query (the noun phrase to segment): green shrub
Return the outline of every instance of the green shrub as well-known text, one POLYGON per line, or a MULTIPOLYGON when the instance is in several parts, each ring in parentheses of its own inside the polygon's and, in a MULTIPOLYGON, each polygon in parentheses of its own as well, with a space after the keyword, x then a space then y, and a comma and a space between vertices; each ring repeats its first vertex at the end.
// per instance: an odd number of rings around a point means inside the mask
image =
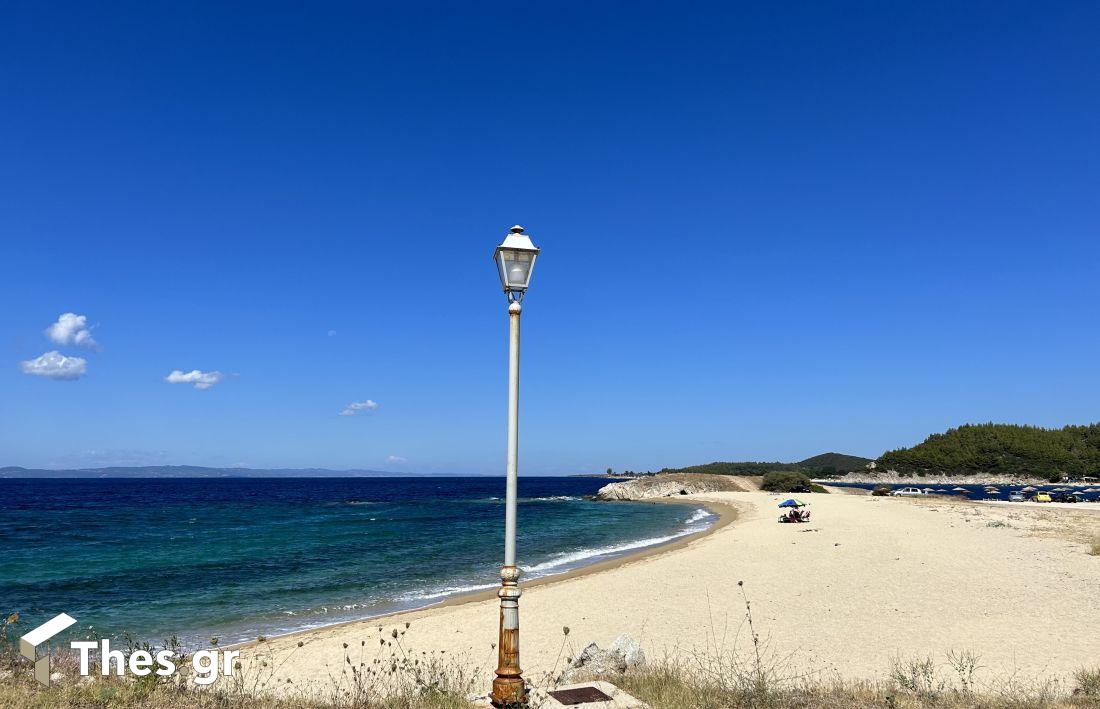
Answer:
POLYGON ((763 490, 775 492, 810 492, 812 483, 809 478, 801 473, 786 471, 774 471, 764 474, 761 486, 763 490))

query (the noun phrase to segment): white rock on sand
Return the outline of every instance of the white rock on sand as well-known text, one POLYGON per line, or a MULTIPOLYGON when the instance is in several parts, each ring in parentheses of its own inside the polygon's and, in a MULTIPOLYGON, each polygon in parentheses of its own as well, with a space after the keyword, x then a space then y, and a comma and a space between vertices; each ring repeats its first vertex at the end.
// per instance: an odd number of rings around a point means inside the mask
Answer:
MULTIPOLYGON (((817 494, 803 496, 814 506, 812 524, 777 525, 776 495, 757 493, 714 493, 697 498, 737 506, 741 519, 683 547, 612 568, 526 589, 521 600, 521 664, 529 681, 545 684, 591 641, 606 646, 623 632, 636 638, 650 658, 712 656, 716 652, 748 651, 744 593, 752 602, 753 620, 772 657, 785 658, 801 673, 810 668, 836 672, 845 678, 880 679, 889 673, 892 658, 933 657, 942 664, 948 651, 968 650, 979 654, 987 675, 1049 678, 1067 675, 1080 666, 1098 664, 1100 636, 1088 625, 1100 617, 1100 557, 1088 555, 1087 541, 1100 533, 1100 515, 1086 511, 1010 509, 943 500, 933 501, 817 494)), ((343 646, 377 648, 397 627, 403 651, 420 656, 421 650, 461 664, 487 686, 495 663, 498 614, 496 598, 478 600, 306 632, 245 649, 244 657, 286 662, 271 679, 271 687, 292 679, 295 689, 328 693, 345 660, 343 646)), ((367 651, 369 660, 393 647, 367 651)))
POLYGON ((568 683, 587 676, 597 675, 603 676, 620 674, 643 667, 646 663, 646 655, 638 642, 624 634, 616 638, 606 650, 602 649, 595 643, 591 643, 583 649, 579 655, 570 662, 568 667, 556 680, 556 684, 568 683))

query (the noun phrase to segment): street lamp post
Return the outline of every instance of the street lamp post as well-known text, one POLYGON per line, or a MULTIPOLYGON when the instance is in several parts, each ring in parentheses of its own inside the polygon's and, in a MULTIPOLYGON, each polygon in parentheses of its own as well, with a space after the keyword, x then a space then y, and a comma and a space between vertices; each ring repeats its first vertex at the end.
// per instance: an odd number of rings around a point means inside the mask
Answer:
POLYGON ((521 226, 513 226, 504 240, 495 250, 494 257, 508 302, 509 323, 508 398, 505 540, 504 564, 501 570, 499 642, 498 647, 498 664, 491 694, 493 706, 509 707, 526 704, 526 690, 519 662, 519 616, 518 603, 521 592, 518 586, 520 572, 516 564, 515 540, 517 499, 519 360, 521 302, 529 283, 535 260, 539 252, 521 226))

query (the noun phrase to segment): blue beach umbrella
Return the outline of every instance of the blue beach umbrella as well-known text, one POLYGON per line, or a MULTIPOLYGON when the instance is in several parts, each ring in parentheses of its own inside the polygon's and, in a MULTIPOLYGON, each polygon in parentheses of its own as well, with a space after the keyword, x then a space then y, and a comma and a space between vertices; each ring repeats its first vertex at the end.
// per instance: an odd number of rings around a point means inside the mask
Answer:
POLYGON ((800 507, 808 505, 800 500, 792 498, 786 500, 778 505, 780 508, 793 507, 800 507))

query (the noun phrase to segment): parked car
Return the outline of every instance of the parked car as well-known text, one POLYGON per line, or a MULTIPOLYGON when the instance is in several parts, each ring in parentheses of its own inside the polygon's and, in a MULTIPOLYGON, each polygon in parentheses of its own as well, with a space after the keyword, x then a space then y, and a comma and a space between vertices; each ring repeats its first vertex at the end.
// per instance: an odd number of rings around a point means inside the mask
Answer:
POLYGON ((1016 502, 1021 502, 1026 500, 1025 495, 1021 492, 1014 492, 1009 495, 1009 501, 1016 502))
POLYGON ((1039 492, 1035 493, 1031 499, 1034 502, 1052 502, 1051 494, 1044 492, 1039 492))
POLYGON ((1072 503, 1082 502, 1084 498, 1080 493, 1072 492, 1055 492, 1050 494, 1051 501, 1055 502, 1072 503))
POLYGON ((914 487, 905 487, 907 488, 896 489, 891 492, 891 496, 910 497, 922 496, 926 494, 921 489, 914 487))

